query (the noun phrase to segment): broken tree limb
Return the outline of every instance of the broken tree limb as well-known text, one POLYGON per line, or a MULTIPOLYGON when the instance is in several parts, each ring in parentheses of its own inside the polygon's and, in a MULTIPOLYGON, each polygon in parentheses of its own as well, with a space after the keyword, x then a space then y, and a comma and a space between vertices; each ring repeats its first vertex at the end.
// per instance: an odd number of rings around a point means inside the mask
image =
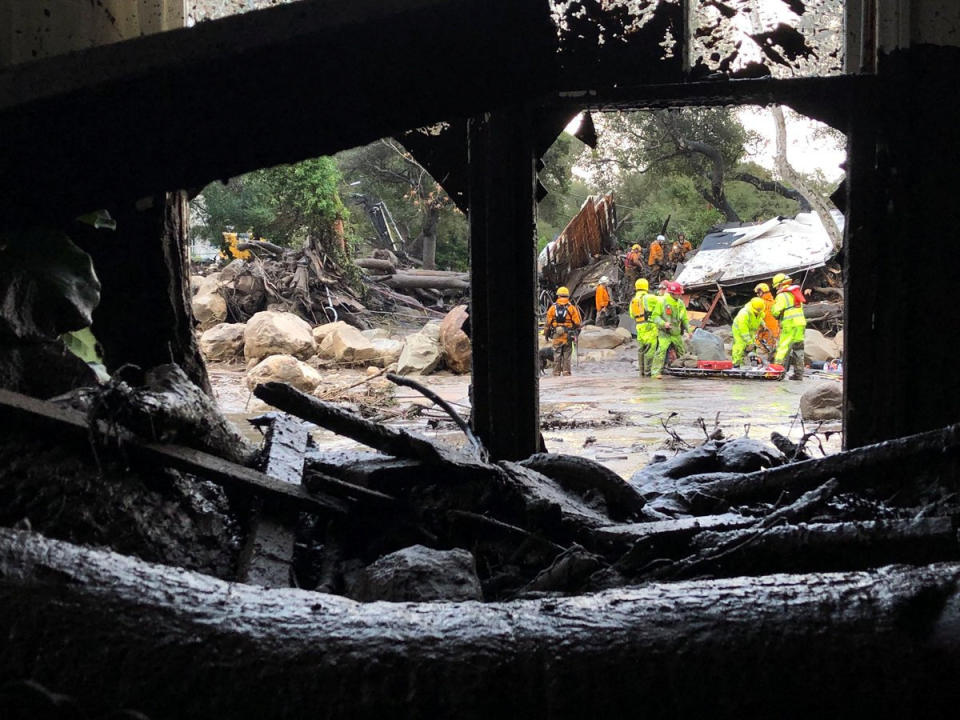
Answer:
POLYGON ((654 575, 661 578, 681 579, 703 574, 714 576, 760 575, 775 571, 796 572, 823 572, 866 569, 874 566, 898 563, 918 564, 959 559, 960 552, 955 525, 950 518, 924 518, 912 520, 888 520, 772 526, 717 533, 708 531, 693 537, 692 545, 698 553, 654 575))
MULTIPOLYGON (((130 435, 121 439, 123 456, 130 460, 156 466, 168 467, 190 473, 228 488, 262 495, 270 502, 307 512, 341 514, 347 511, 347 506, 338 500, 320 495, 312 495, 301 488, 274 479, 262 473, 201 451, 176 445, 145 442, 130 435)), ((89 442, 91 436, 87 418, 81 413, 60 408, 50 403, 0 389, 0 425, 11 422, 20 427, 33 425, 51 430, 62 436, 71 436, 81 442, 89 442)), ((101 426, 97 432, 104 437, 117 438, 101 426)))
POLYGON ((556 481, 565 489, 582 494, 591 491, 600 492, 605 500, 608 514, 615 520, 624 521, 635 520, 641 512, 645 502, 641 495, 628 483, 615 473, 604 466, 586 458, 550 453, 537 453, 520 462, 522 466, 536 471, 556 481))
POLYGON ((429 463, 483 464, 472 460, 466 456, 433 443, 425 438, 369 421, 329 403, 318 400, 283 383, 269 382, 257 386, 253 391, 255 396, 272 406, 349 438, 394 457, 418 460, 429 463))
POLYGON ((409 387, 419 392, 444 410, 465 435, 474 449, 479 460, 486 462, 489 458, 489 454, 483 444, 474 434, 469 426, 450 404, 430 389, 411 379, 392 373, 387 373, 386 378, 397 385, 409 387))
POLYGON ((432 275, 426 276, 405 274, 401 272, 382 279, 382 283, 392 288, 405 289, 425 288, 430 289, 469 290, 470 283, 456 277, 445 277, 432 275))
POLYGON ((354 260, 354 264, 361 268, 368 270, 374 270, 389 275, 393 275, 397 270, 395 264, 388 260, 372 258, 358 258, 354 260))
POLYGON ((265 255, 278 258, 282 257, 284 253, 284 248, 267 241, 257 241, 253 242, 240 242, 236 244, 239 251, 249 251, 259 255, 265 255))
POLYGON ((572 598, 490 603, 363 603, 294 589, 267 591, 3 528, 0 532, 0 676, 8 679, 31 678, 90 707, 133 707, 152 718, 236 717, 309 718, 321 717, 384 718, 401 710, 409 717, 456 717, 465 720, 523 716, 580 719, 600 712, 604 717, 635 716, 638 697, 650 698, 643 715, 655 718, 763 715, 778 707, 780 716, 950 717, 960 702, 959 564, 884 568, 877 571, 657 584, 572 598))
MULTIPOLYGON (((669 499, 680 509, 694 515, 710 515, 732 505, 775 500, 783 493, 802 493, 817 487, 829 478, 836 477, 841 491, 864 489, 881 484, 885 486, 905 485, 911 481, 918 470, 956 462, 960 443, 960 424, 953 424, 943 428, 844 451, 825 457, 797 462, 748 473, 722 472, 693 474, 677 478, 670 483, 669 499), (901 468, 901 476, 890 472, 892 467, 901 468), (878 473, 883 473, 882 483, 878 473)), ((658 487, 655 498, 668 497, 658 487)), ((638 489, 651 502, 641 485, 638 489)), ((696 465, 692 460, 689 467, 696 470, 696 465)))

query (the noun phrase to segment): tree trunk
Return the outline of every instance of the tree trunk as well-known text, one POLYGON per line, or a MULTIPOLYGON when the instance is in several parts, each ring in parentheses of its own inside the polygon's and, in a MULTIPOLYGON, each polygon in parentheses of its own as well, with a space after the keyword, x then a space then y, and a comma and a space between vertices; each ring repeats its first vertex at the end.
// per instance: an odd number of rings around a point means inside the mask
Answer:
POLYGON ((642 704, 644 717, 867 715, 916 717, 953 715, 960 700, 959 564, 820 575, 786 575, 644 586, 578 597, 496 603, 362 604, 338 597, 292 589, 267 591, 6 529, 0 531, 0 675, 7 680, 26 678, 71 696, 93 717, 123 706, 155 718, 265 717, 312 718, 454 717, 489 720, 491 716, 568 718, 634 716, 642 704))
POLYGON ((421 234, 422 244, 422 252, 423 268, 429 270, 436 268, 436 262, 437 226, 439 218, 439 209, 430 208, 421 234))
POLYGON ((832 215, 827 200, 811 189, 803 179, 790 164, 787 158, 786 126, 782 108, 776 105, 771 107, 776 127, 776 148, 775 161, 782 178, 794 186, 808 201, 818 216, 831 241, 835 251, 839 251, 842 246, 843 238, 842 233, 832 215))
POLYGON ((130 206, 112 209, 117 223, 116 231, 78 236, 78 242, 94 259, 95 268, 102 283, 101 301, 93 314, 93 331, 104 349, 104 359, 108 370, 113 371, 126 363, 145 369, 172 362, 180 366, 194 383, 209 394, 211 390, 205 364, 201 358, 194 333, 186 270, 187 199, 183 192, 171 192, 152 196, 150 207, 140 210, 130 206))

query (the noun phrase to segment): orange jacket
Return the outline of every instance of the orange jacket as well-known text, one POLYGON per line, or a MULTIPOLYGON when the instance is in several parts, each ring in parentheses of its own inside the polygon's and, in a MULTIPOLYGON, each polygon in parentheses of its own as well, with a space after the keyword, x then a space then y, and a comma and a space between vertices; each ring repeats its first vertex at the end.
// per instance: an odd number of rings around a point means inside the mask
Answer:
POLYGON ((637 268, 638 269, 642 267, 642 251, 630 250, 627 254, 624 261, 625 269, 637 268))
POLYGON ((649 247, 648 265, 652 266, 661 264, 664 256, 662 247, 660 242, 654 240, 649 247))
POLYGON ((596 289, 595 298, 596 309, 598 313, 605 309, 610 304, 610 295, 605 285, 599 284, 596 289))
POLYGON ((580 329, 582 321, 580 314, 576 306, 569 302, 569 298, 559 297, 549 308, 546 315, 544 330, 544 336, 552 340, 553 345, 557 346, 567 344, 573 340, 573 332, 580 329), (564 316, 562 321, 557 319, 558 306, 564 306, 564 316))
POLYGON ((766 307, 762 325, 757 334, 758 339, 762 341, 772 350, 779 336, 780 329, 778 321, 772 316, 771 309, 775 301, 771 293, 768 292, 758 296, 764 300, 766 307))
POLYGON ((687 240, 685 239, 681 242, 676 240, 672 245, 669 254, 670 261, 675 263, 683 261, 690 250, 692 250, 692 244, 687 240))

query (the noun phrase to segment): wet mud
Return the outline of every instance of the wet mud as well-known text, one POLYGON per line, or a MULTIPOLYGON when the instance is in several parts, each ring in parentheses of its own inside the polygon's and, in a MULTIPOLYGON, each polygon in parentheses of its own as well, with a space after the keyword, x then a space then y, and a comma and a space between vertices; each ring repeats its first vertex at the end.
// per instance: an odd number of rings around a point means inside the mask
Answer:
MULTIPOLYGON (((818 425, 804 424, 799 417, 799 404, 802 393, 818 384, 838 381, 809 377, 800 382, 787 380, 776 382, 665 377, 659 380, 638 377, 632 363, 622 360, 581 363, 572 376, 556 377, 547 374, 540 378, 541 428, 548 450, 594 459, 627 479, 658 454, 670 456, 688 446, 696 446, 718 430, 727 438, 748 436, 768 443, 771 432, 778 432, 796 442, 818 425)), ((395 388, 383 401, 390 404, 387 423, 458 447, 466 441, 450 420, 417 392, 408 388, 395 388)), ((220 408, 250 439, 259 440, 259 433, 246 419, 271 409, 252 396, 244 383, 244 373, 241 366, 211 366, 211 380, 220 408)), ((469 415, 469 377, 442 372, 416 378, 454 406, 465 417, 469 415)), ((358 448, 357 443, 319 428, 313 432, 313 439, 320 449, 338 450, 358 448)), ((325 386, 347 387, 364 379, 364 371, 343 369, 325 375, 325 386)), ((807 448, 815 456, 841 450, 841 433, 833 432, 807 448)), ((840 425, 823 426, 837 432, 840 425)), ((363 392, 363 385, 352 390, 363 392)))

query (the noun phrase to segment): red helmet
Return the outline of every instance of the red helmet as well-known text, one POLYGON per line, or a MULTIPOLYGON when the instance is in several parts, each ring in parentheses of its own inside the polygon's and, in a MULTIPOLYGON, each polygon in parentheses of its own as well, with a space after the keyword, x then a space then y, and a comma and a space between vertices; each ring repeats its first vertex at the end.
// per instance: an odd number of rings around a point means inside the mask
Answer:
POLYGON ((669 293, 677 295, 682 295, 684 291, 682 284, 675 282, 668 282, 666 288, 669 293))

